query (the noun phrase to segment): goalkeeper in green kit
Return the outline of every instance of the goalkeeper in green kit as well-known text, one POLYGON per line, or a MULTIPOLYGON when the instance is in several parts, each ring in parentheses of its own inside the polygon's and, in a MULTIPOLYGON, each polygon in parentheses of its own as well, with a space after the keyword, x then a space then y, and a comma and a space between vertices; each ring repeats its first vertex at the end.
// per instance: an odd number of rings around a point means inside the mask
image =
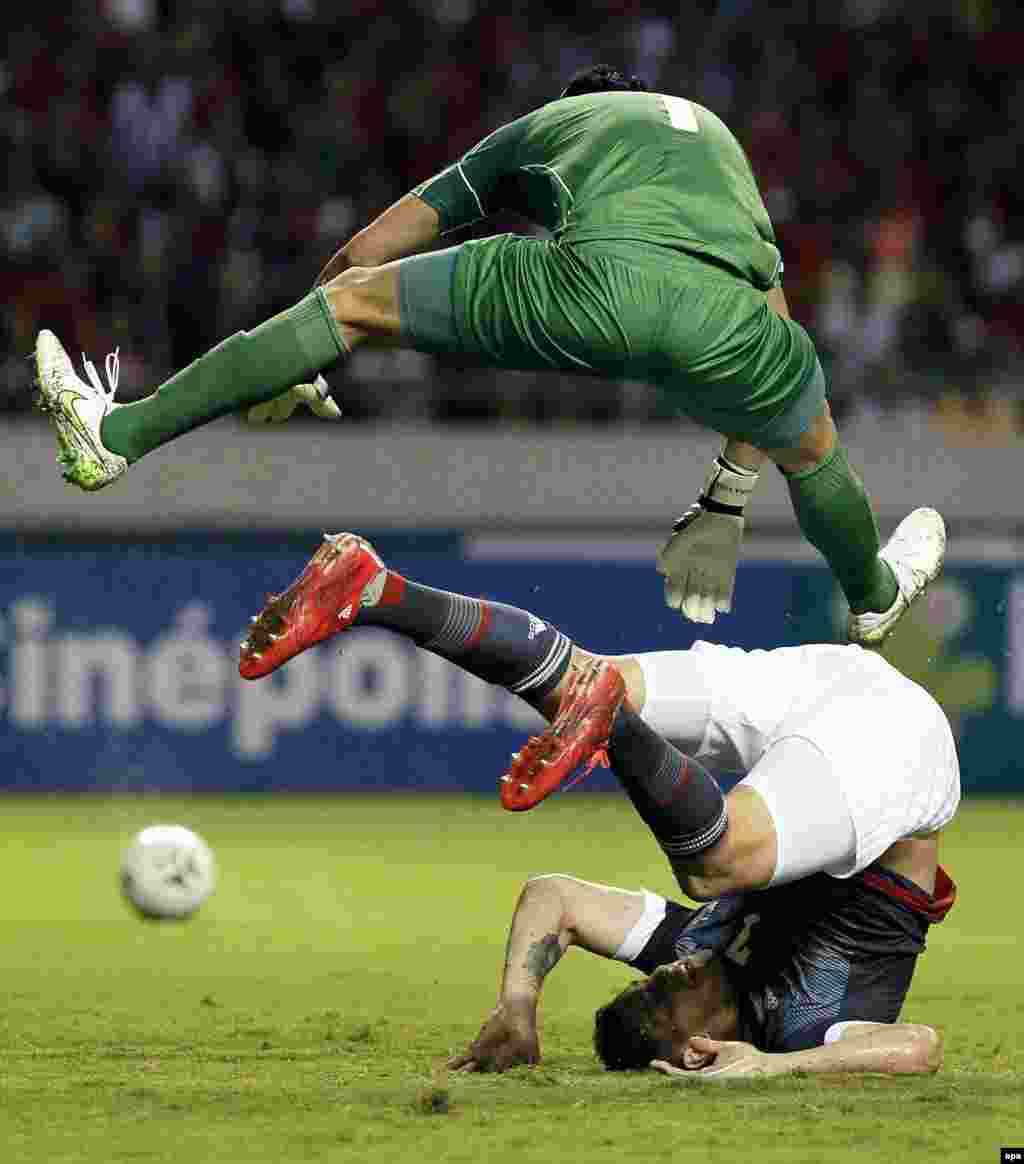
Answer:
MULTIPOLYGON (((734 136, 716 116, 691 100, 646 91, 642 83, 601 65, 578 74, 558 98, 492 133, 452 165, 402 198, 339 250, 302 301, 250 331, 231 336, 138 402, 116 405, 117 355, 107 357, 107 385, 87 359, 82 379, 52 332, 41 331, 35 348, 41 403, 56 427, 64 476, 87 490, 102 488, 157 446, 223 414, 246 410, 253 421, 284 420, 301 401, 326 418, 340 415, 320 374, 363 344, 400 345, 427 352, 453 353, 504 369, 544 369, 651 381, 677 410, 727 438, 696 503, 678 520, 657 556, 668 605, 706 624, 730 608, 745 507, 766 456, 784 472, 801 531, 826 559, 850 603, 849 639, 877 645, 941 568, 946 538, 941 516, 930 508, 914 510, 882 549, 871 503, 838 438, 827 404, 824 378, 811 339, 789 316, 781 286, 782 260, 748 161, 734 136), (502 234, 436 250, 446 234, 502 209, 517 212, 548 229, 549 240, 502 234)), ((254 677, 351 623, 350 595, 368 569, 357 540, 326 540, 296 583, 259 616, 274 627, 259 643, 284 635, 292 646, 261 663, 250 643, 248 670, 254 677)))

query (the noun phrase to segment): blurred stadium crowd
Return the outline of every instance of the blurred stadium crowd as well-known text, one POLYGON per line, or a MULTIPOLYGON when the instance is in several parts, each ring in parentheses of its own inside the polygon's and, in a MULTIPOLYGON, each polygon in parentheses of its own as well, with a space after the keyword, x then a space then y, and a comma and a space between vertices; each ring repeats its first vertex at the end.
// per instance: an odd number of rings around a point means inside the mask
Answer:
MULTIPOLYGON (((6 48, 0 68, 0 138, 7 161, 0 219, 3 290, 0 408, 16 413, 30 404, 26 354, 44 323, 95 358, 121 344, 123 396, 138 395, 232 331, 251 325, 303 295, 337 244, 419 180, 440 168, 490 129, 555 96, 575 68, 603 59, 639 74, 654 88, 695 97, 730 123, 750 154, 783 248, 788 299, 826 356, 838 412, 886 409, 912 400, 938 409, 948 399, 1020 401, 1024 344, 1024 192, 1018 162, 1024 151, 1024 9, 1014 0, 942 0, 913 6, 877 0, 756 4, 751 0, 492 4, 472 0, 109 0, 59 6, 48 1, 0 15, 6 48)), ((664 418, 654 393, 644 385, 468 370, 412 353, 361 353, 332 379, 350 416, 381 421, 637 422, 664 418)), ((489 222, 485 229, 529 229, 519 222, 489 222)))

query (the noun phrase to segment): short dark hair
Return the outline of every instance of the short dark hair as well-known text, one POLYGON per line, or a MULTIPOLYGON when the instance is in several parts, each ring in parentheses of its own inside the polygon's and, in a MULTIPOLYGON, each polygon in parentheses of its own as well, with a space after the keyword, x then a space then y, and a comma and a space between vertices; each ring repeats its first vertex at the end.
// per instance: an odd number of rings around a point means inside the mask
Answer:
POLYGON ((657 1011, 656 1001, 635 981, 595 1012, 594 1045, 597 1054, 608 1070, 625 1070, 646 1068, 653 1059, 662 1058, 669 1054, 665 1041, 657 1037, 654 1030, 657 1011))
POLYGON ((643 80, 635 76, 628 76, 606 64, 597 64, 580 70, 574 75, 560 94, 560 98, 575 96, 584 94, 611 91, 645 91, 649 88, 643 80))

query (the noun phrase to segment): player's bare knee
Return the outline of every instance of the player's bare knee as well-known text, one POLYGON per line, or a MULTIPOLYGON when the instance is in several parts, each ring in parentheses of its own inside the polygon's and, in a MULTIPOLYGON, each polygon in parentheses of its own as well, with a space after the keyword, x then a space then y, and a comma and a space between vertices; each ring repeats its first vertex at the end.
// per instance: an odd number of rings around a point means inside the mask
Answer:
POLYGON ((367 277, 371 274, 372 268, 350 267, 336 276, 325 285, 324 289, 336 320, 343 325, 358 326, 363 323, 368 304, 365 292, 367 277))
POLYGON ((325 285, 324 290, 333 315, 338 324, 348 329, 364 329, 377 339, 394 336, 399 330, 399 312, 397 300, 397 276, 386 268, 362 267, 350 267, 325 285))
POLYGON ((691 900, 702 902, 713 900, 717 896, 714 886, 713 880, 697 874, 684 873, 675 868, 675 877, 680 888, 691 900))
POLYGON ((673 860, 673 869, 681 887, 694 900, 707 901, 727 893, 744 892, 765 888, 771 880, 775 870, 777 851, 773 827, 762 811, 763 804, 755 792, 736 789, 729 796, 730 820, 725 832, 717 842, 704 852, 694 857, 673 860))
POLYGON ((720 853, 715 852, 716 846, 709 853, 689 862, 673 862, 673 870, 680 886, 688 896, 697 901, 708 901, 729 893, 748 892, 765 888, 771 879, 772 871, 765 862, 765 854, 756 853, 747 861, 738 850, 726 848, 720 853))
POLYGON ((673 862, 673 871, 680 887, 687 896, 696 901, 703 902, 710 901, 727 893, 740 891, 743 887, 734 871, 707 859, 699 858, 688 862, 677 861, 673 862))
POLYGON ((786 449, 761 449, 771 460, 786 472, 791 473, 804 471, 818 465, 830 455, 839 437, 826 402, 822 411, 802 434, 794 447, 786 449))
POLYGON ((331 298, 344 295, 348 293, 357 286, 366 268, 354 267, 349 267, 323 284, 323 291, 331 298))

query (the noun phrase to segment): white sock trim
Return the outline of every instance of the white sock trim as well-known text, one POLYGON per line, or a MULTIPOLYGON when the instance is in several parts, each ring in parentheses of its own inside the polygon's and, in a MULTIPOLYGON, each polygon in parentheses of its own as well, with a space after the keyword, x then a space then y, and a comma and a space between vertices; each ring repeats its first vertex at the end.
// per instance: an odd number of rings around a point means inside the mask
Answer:
POLYGON ((572 649, 572 642, 562 632, 558 632, 555 640, 541 664, 531 673, 516 683, 510 684, 508 689, 515 694, 520 695, 547 682, 555 672, 565 661, 572 649))
POLYGON ((666 914, 666 899, 643 888, 644 911, 613 955, 614 959, 629 963, 639 956, 655 931, 664 919, 666 914))

